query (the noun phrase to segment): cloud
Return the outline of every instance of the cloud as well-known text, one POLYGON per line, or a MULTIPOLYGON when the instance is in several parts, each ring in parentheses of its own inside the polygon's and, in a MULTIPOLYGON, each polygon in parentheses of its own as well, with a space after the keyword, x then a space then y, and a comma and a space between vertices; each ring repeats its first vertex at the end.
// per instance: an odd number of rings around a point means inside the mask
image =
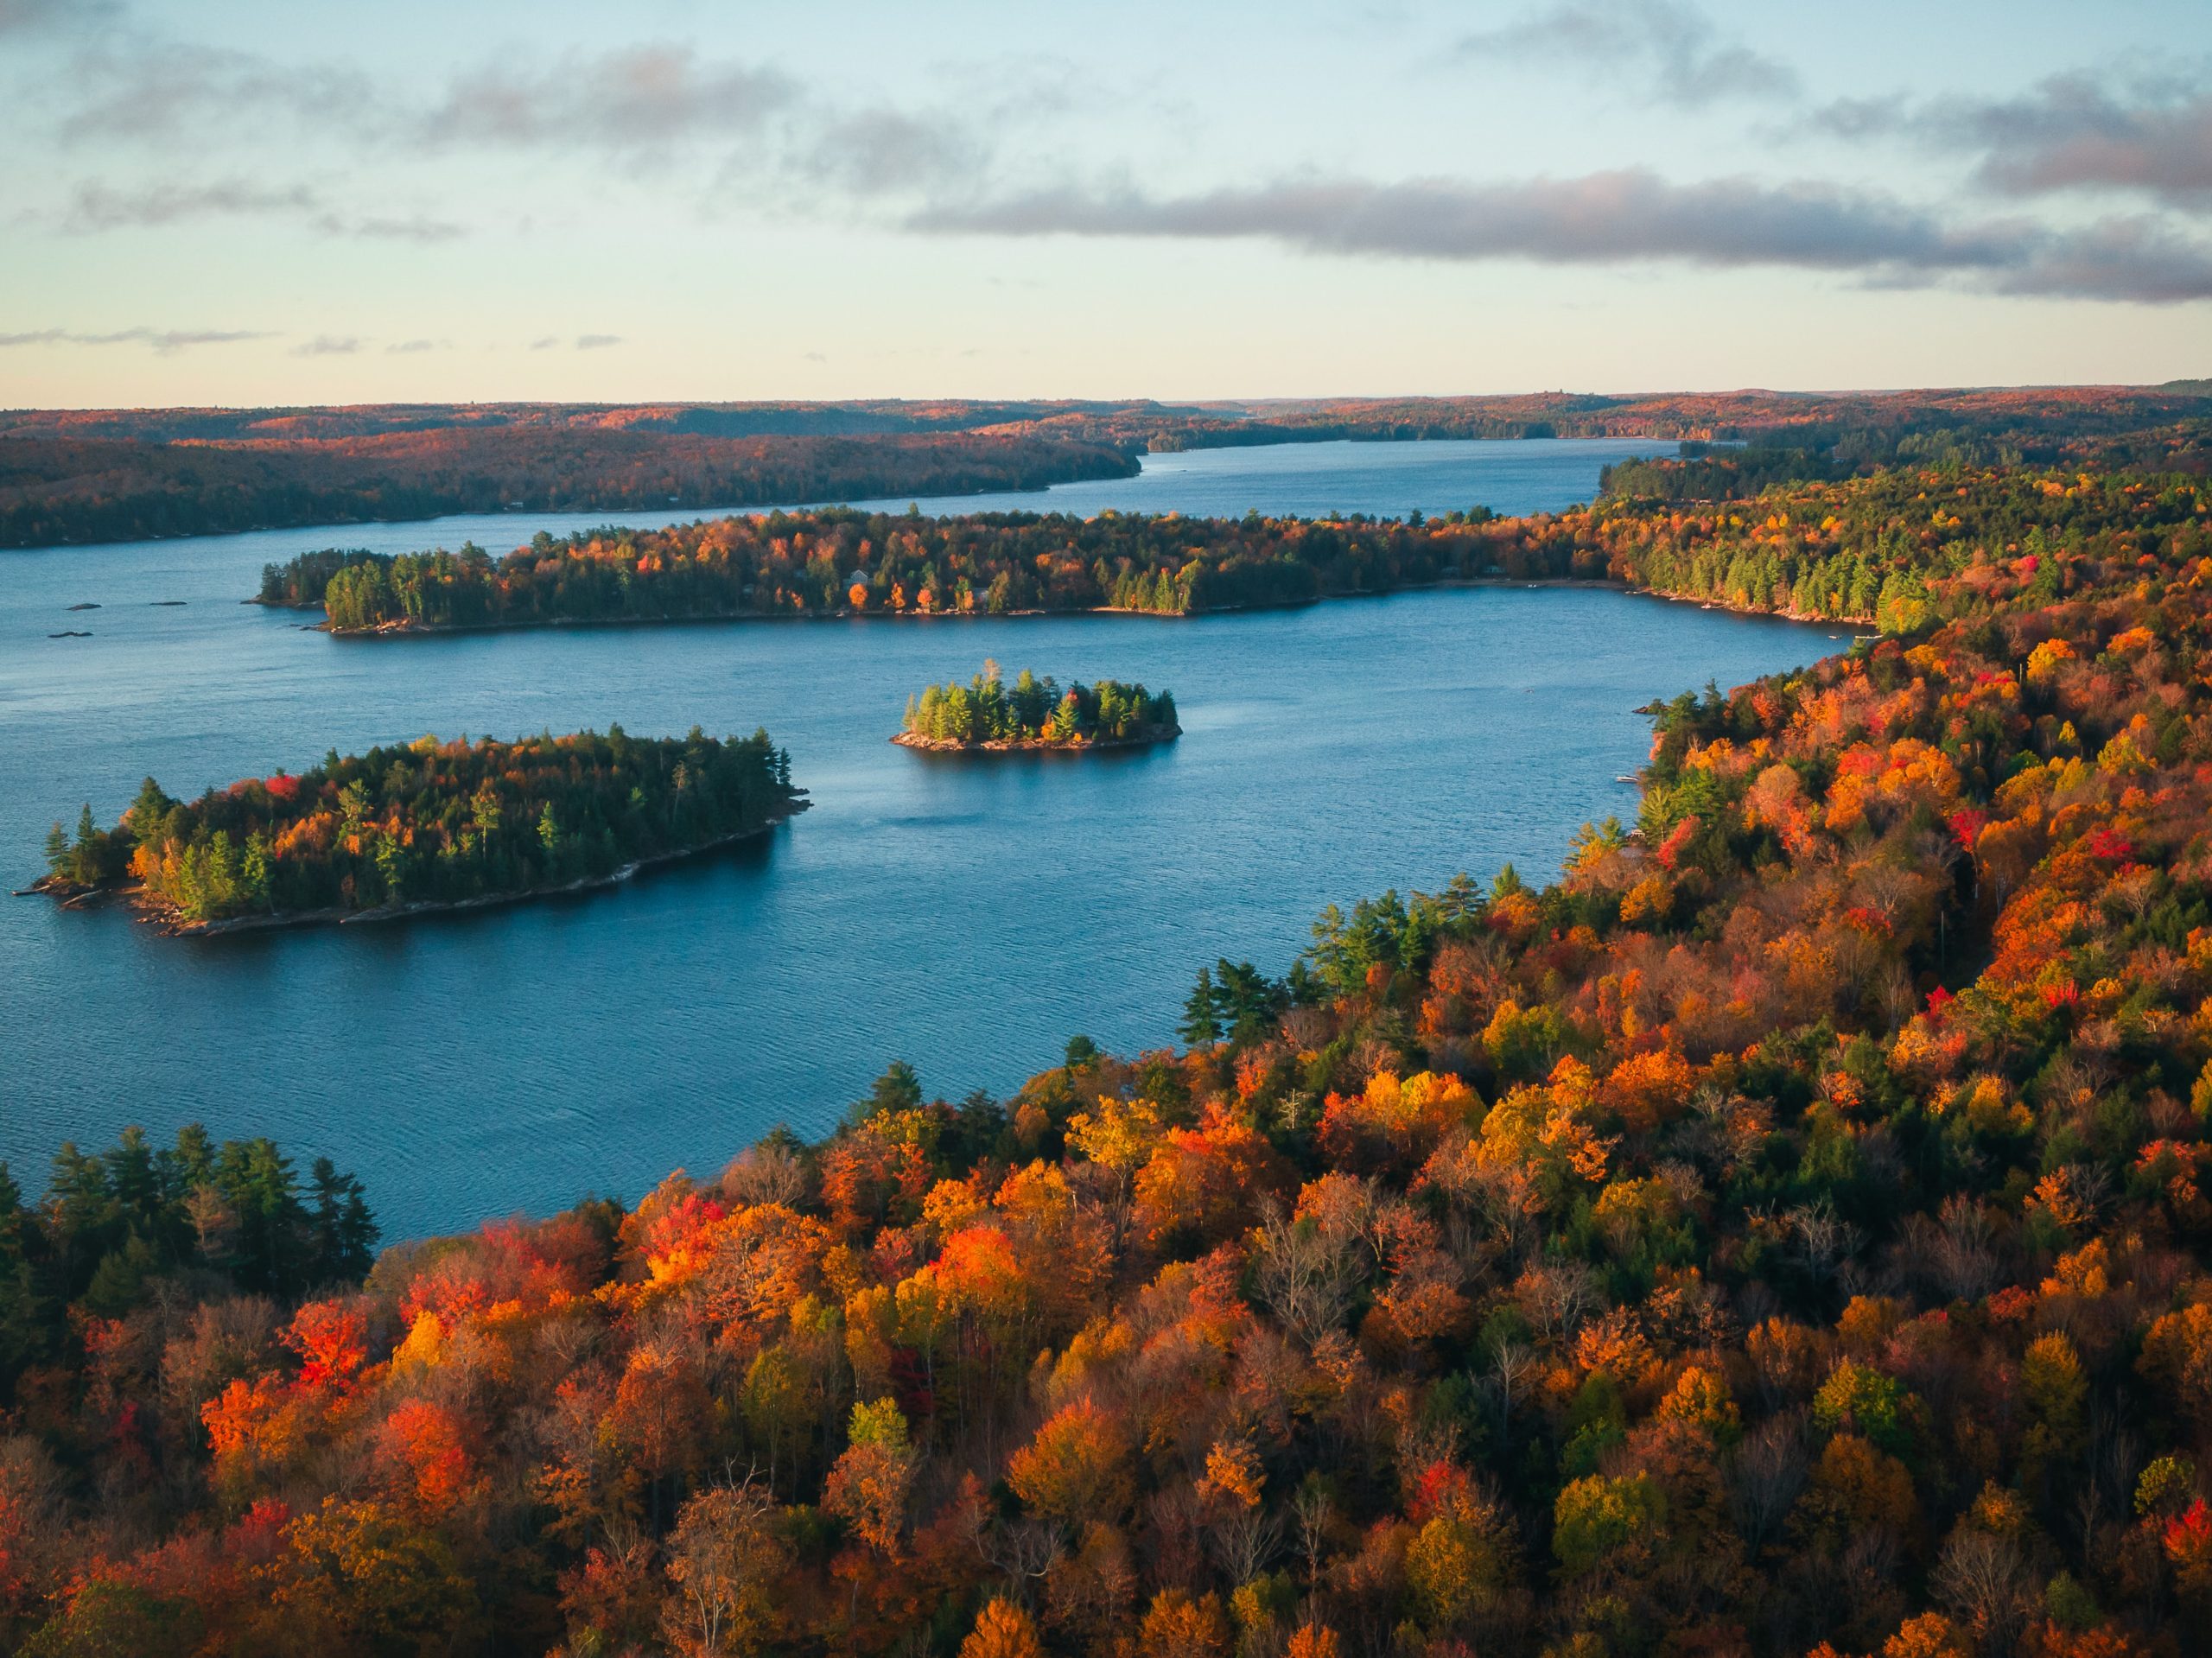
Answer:
POLYGON ((82 232, 166 226, 184 220, 216 216, 245 216, 314 212, 319 204, 312 193, 302 186, 276 188, 232 180, 204 185, 157 184, 126 193, 95 181, 78 186, 63 223, 64 229, 82 232))
POLYGON ((272 118, 289 118, 324 130, 340 126, 357 133, 374 127, 381 116, 367 77, 348 67, 312 63, 280 63, 248 52, 162 39, 107 46, 79 54, 73 61, 67 84, 79 99, 60 124, 57 136, 66 143, 113 141, 116 137, 200 143, 225 127, 243 128, 261 137, 272 118))
POLYGON ((1651 93, 1663 102, 1688 109, 1702 108, 1726 98, 1785 98, 1796 95, 1800 83, 1794 69, 1739 44, 1726 41, 1701 11, 1681 0, 1559 0, 1516 23, 1466 35, 1459 45, 1462 55, 1497 55, 1543 60, 1563 59, 1617 69, 1630 62, 1649 77, 1651 93))
MULTIPOLYGON (((612 164, 632 173, 702 162, 707 204, 738 196, 802 213, 975 186, 993 159, 984 125, 1030 119, 1028 105, 904 110, 848 94, 818 94, 778 67, 665 43, 485 65, 433 81, 426 91, 373 82, 351 65, 283 63, 247 52, 162 40, 82 51, 48 90, 63 101, 53 130, 63 148, 134 148, 166 162, 233 153, 242 139, 304 151, 325 139, 341 143, 343 167, 439 170, 453 154, 528 153, 551 170, 569 157, 612 164)), ((120 187, 102 181, 80 186, 60 223, 73 232, 175 226, 197 218, 290 215, 315 234, 431 245, 463 237, 465 226, 441 217, 383 213, 333 205, 340 191, 248 176, 120 187)))
POLYGON ((290 355, 303 357, 356 354, 360 349, 362 341, 356 336, 336 337, 319 334, 313 339, 292 348, 290 355))
POLYGON ((393 355, 422 353, 448 347, 448 342, 436 341, 428 339, 415 339, 387 345, 384 349, 385 353, 393 355))
POLYGON ((1891 136, 1914 124, 1915 116, 1910 100, 1901 93, 1838 99, 1768 129, 1770 136, 1787 137, 1807 129, 1855 142, 1891 136))
POLYGON ((560 343, 556 336, 543 336, 532 340, 527 348, 534 352, 552 349, 560 343))
POLYGON ((875 196, 976 176, 985 162, 985 153, 975 137, 951 120, 880 110, 830 124, 798 159, 798 170, 818 182, 830 184, 860 196, 875 196))
POLYGON ((78 185, 60 222, 64 230, 80 234, 136 229, 157 229, 197 219, 223 217, 284 217, 298 219, 316 232, 333 237, 408 240, 425 244, 453 239, 463 233, 460 226, 421 216, 395 217, 352 214, 329 206, 317 193, 303 185, 275 186, 234 179, 206 183, 159 182, 125 191, 94 181, 78 185))
POLYGON ((614 346, 622 343, 623 336, 602 334, 587 334, 577 336, 575 340, 575 348, 579 351, 591 351, 614 346))
POLYGON ((1985 151, 1978 175, 1989 187, 2015 195, 2116 188, 2139 191, 2172 206, 2212 207, 2212 91, 2125 100, 2080 77, 2063 77, 2046 81, 2028 97, 1975 107, 1960 123, 1985 151))
POLYGON ((799 101, 798 86, 780 71, 737 63, 704 61, 689 47, 660 44, 569 58, 539 69, 491 68, 460 79, 422 124, 423 136, 437 143, 473 143, 521 146, 593 145, 633 152, 657 150, 693 137, 757 134, 771 117, 799 101))
POLYGON ((453 241, 466 234, 463 226, 421 215, 394 217, 371 215, 349 217, 341 213, 327 212, 317 214, 311 222, 314 227, 326 235, 373 240, 403 241, 428 245, 453 241))
POLYGON ((119 9, 113 0, 0 0, 0 35, 71 27, 79 28, 110 18, 119 9))
POLYGON ((2200 212, 2212 208, 2212 95, 2197 78, 2139 79, 2120 88, 2082 74, 2052 77, 2022 96, 1999 100, 1944 99, 1917 103, 1901 96, 1836 100, 1809 113, 1800 126, 1854 142, 1899 136, 1929 147, 1976 159, 1974 181, 1986 191, 2018 199, 2071 192, 2132 191, 2171 208, 2200 212))
POLYGON ((1511 259, 1592 266, 1673 261, 1706 268, 1788 267, 1850 274, 1884 286, 1926 286, 1956 281, 1997 292, 2164 302, 2212 297, 2212 247, 2173 237, 2144 220, 2114 219, 2072 233, 2014 219, 1962 223, 1885 196, 1814 181, 1770 185, 1739 177, 1681 186, 1639 168, 1495 185, 1435 179, 1393 183, 1319 178, 1172 197, 1064 187, 963 206, 934 205, 908 217, 910 229, 938 233, 1268 240, 1309 252, 1453 261, 1511 259))
POLYGON ((2081 230, 2043 233, 2017 264, 1994 276, 1989 284, 1993 291, 2011 295, 2173 304, 2212 298, 2212 245, 2177 234, 2155 219, 2137 215, 2107 217, 2081 230))
POLYGON ((276 337, 267 331, 227 330, 158 330, 142 326, 109 333, 93 334, 56 328, 0 334, 0 348, 52 344, 92 346, 132 344, 149 345, 157 354, 169 355, 194 346, 251 341, 276 337))

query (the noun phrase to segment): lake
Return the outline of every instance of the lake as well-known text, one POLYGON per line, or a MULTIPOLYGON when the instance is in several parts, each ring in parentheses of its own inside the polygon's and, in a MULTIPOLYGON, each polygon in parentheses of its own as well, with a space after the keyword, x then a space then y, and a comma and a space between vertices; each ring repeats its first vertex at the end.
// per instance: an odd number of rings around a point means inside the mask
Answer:
MULTIPOLYGON (((1127 617, 766 622, 341 642, 301 628, 298 616, 243 605, 264 562, 329 544, 397 549, 474 538, 495 550, 596 520, 515 514, 0 554, 0 873, 16 886, 37 873, 43 829, 86 801, 108 823, 150 772, 176 794, 429 733, 501 735, 620 723, 638 734, 771 730, 817 805, 766 842, 592 895, 411 923, 189 940, 161 937, 118 909, 64 914, 42 899, 0 901, 0 1154, 35 1192, 59 1140, 101 1145, 134 1121, 162 1140, 195 1119, 220 1136, 270 1134, 302 1163, 322 1153, 363 1176, 389 1239, 560 1207, 594 1190, 632 1199, 678 1165, 706 1175, 778 1121, 817 1134, 894 1058, 911 1060, 932 1093, 1011 1090, 1079 1032, 1124 1052, 1168 1043, 1197 968, 1224 955, 1284 971, 1322 905, 1516 867, 1547 880, 1582 821, 1630 808, 1649 729, 1635 706, 1711 679, 1727 686, 1843 648, 1827 631, 1600 590, 1483 588, 1186 620, 1127 617), (1113 677, 1174 690, 1186 734, 1164 748, 1085 759, 944 759, 891 746, 906 697, 925 683, 972 675, 985 657, 1066 679, 1113 677)), ((1556 442, 1322 445, 1149 456, 1141 477, 1018 497, 923 502, 925 511, 1006 505, 1208 512, 1531 511, 1588 499, 1603 461, 1667 444, 1556 442)))

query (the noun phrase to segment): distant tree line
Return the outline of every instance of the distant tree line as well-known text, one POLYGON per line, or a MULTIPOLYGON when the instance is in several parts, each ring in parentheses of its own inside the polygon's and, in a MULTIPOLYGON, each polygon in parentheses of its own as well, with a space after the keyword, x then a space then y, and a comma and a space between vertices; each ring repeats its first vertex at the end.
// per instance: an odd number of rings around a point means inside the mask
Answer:
POLYGON ((0 438, 0 546, 19 547, 218 533, 321 523, 426 518, 454 512, 715 506, 1033 489, 1066 481, 1126 476, 1138 469, 1134 455, 1109 445, 1047 437, 971 433, 723 436, 644 429, 601 429, 524 427, 403 430, 365 436, 253 443, 160 442, 85 437, 0 438))
POLYGON ((2054 388, 1810 395, 1759 392, 1616 396, 1562 392, 1497 397, 1271 401, 1201 409, 1136 400, 1112 403, 968 402, 635 405, 404 405, 370 409, 29 410, 0 414, 0 546, 212 533, 315 523, 416 518, 457 511, 723 505, 972 492, 1134 474, 1142 452, 1336 440, 1594 437, 1744 441, 1816 455, 1821 467, 1860 472, 1884 466, 2086 463, 2203 473, 2212 466, 2212 395, 2202 381, 2152 388, 2054 388))
POLYGON ((1850 470, 1895 464, 2043 464, 2072 461, 2203 473, 2212 460, 2212 389, 2204 381, 2178 381, 2158 387, 2056 387, 1814 394, 1758 391, 1614 395, 1559 392, 1491 397, 1271 400, 1197 410, 1143 405, 1072 407, 1007 421, 993 429, 1180 451, 1297 441, 1580 438, 1733 441, 1808 452, 1850 470))

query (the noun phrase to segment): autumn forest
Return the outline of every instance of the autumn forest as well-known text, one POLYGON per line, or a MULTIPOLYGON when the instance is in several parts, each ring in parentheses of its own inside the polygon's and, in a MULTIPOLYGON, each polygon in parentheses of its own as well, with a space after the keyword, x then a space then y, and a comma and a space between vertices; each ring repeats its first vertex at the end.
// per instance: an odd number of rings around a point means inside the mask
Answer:
POLYGON ((435 738, 342 759, 334 753, 306 773, 244 779, 189 803, 171 799, 150 777, 117 825, 101 831, 85 806, 73 837, 58 821, 48 834, 47 888, 65 899, 83 899, 123 881, 139 906, 184 930, 465 905, 606 881, 632 867, 757 833, 805 804, 791 784, 789 759, 761 730, 747 740, 711 740, 696 727, 684 740, 633 740, 617 725, 608 730, 506 742, 435 738))
POLYGON ((910 700, 898 741, 920 746, 1026 748, 1073 748, 1149 742, 1174 736, 1180 728, 1172 692, 1148 693, 1142 685, 1104 679, 1090 685, 1075 681, 1063 690, 1051 676, 1040 679, 1026 668, 1008 687, 994 662, 989 663, 964 686, 955 682, 929 686, 910 700))
MULTIPOLYGON (((2179 392, 2149 408, 2021 395, 1790 416, 1777 441, 1621 468, 1589 507, 1521 519, 927 518, 830 511, 387 559, 332 553, 270 569, 264 601, 325 608, 337 630, 713 616, 1117 608, 1179 614, 1460 580, 1599 579, 1730 607, 1855 622, 1870 636, 1802 672, 1657 702, 1636 816, 1586 824, 1548 886, 1498 869, 1425 893, 1344 894, 1292 960, 1198 963, 1175 1046, 1116 1055, 1072 1032, 1061 1060, 1001 1100, 897 1063, 820 1138, 780 1131, 637 1196, 375 1250, 374 1195, 325 1162, 304 1180, 269 1141, 62 1148, 41 1198, 0 1170, 0 1647, 28 1653, 900 1654, 906 1658, 1621 1658, 1698 1654, 1812 1658, 2183 1658, 2212 1630, 2212 513, 2202 418, 2179 392)), ((613 732, 502 744, 426 741, 176 803, 151 784, 118 827, 56 829, 53 872, 92 884, 128 868, 188 915, 451 895, 574 878, 753 824, 791 801, 789 762, 766 739, 645 740, 613 732)), ((933 691, 927 719, 1047 726, 1083 689, 993 676, 933 691)), ((1096 431, 1135 415, 1090 408, 1025 416, 1096 431)))

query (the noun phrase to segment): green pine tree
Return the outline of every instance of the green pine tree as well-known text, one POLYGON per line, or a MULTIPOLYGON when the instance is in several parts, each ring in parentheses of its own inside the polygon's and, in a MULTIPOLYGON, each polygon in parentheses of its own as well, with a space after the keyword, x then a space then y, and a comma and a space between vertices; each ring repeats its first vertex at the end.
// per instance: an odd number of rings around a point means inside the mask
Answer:
POLYGON ((1217 1009, 1217 994, 1211 969, 1202 967, 1198 971, 1194 989, 1185 1006, 1185 1018, 1178 1028, 1178 1034, 1186 1046, 1219 1040, 1223 1032, 1217 1009))
POLYGON ((329 1158, 321 1156, 312 1166, 310 1178, 313 1204, 308 1224, 309 1245, 308 1281, 315 1284, 359 1283, 366 1274, 374 1260, 374 1246, 380 1232, 365 1203, 363 1187, 355 1176, 340 1173, 329 1158))
POLYGON ((103 876, 102 838, 87 803, 82 808, 73 848, 73 874, 79 882, 88 885, 97 883, 103 876))

